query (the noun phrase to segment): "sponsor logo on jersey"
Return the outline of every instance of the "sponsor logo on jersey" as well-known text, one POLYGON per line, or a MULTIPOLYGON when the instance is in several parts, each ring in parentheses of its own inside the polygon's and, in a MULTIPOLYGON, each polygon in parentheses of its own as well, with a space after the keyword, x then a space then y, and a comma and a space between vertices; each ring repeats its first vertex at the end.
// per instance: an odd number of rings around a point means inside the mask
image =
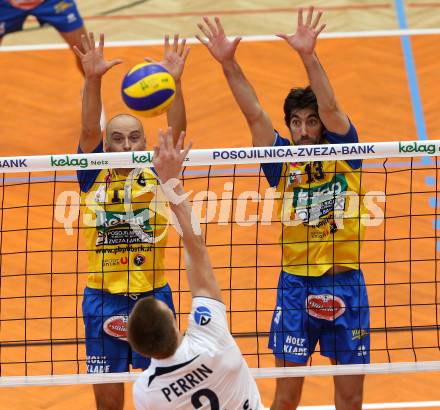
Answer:
POLYGON ((194 316, 195 323, 201 326, 207 325, 211 320, 212 315, 210 309, 205 306, 199 306, 195 309, 194 316))
POLYGON ((324 217, 333 211, 343 211, 345 208, 345 194, 348 188, 348 185, 344 174, 337 174, 330 182, 311 188, 305 188, 299 187, 294 189, 293 198, 293 208, 296 209, 296 217, 306 223, 316 225, 322 217, 324 217))
POLYGON ((76 21, 77 19, 76 15, 73 13, 69 13, 67 16, 67 21, 68 23, 72 23, 76 21))
POLYGON ((110 365, 107 360, 107 358, 105 355, 99 356, 101 355, 87 355, 86 358, 86 363, 87 373, 109 373, 110 371, 110 365))
POLYGON ((307 357, 309 353, 308 347, 306 345, 306 339, 304 338, 296 337, 289 335, 287 335, 284 342, 283 348, 283 352, 289 354, 302 357, 307 357))
POLYGON ((143 265, 143 264, 145 261, 145 256, 141 254, 137 254, 133 259, 134 265, 139 266, 143 265))
POLYGON ((346 307, 344 301, 339 297, 334 295, 326 294, 320 295, 308 295, 306 302, 306 308, 309 315, 319 319, 333 321, 344 313, 346 307))
POLYGON ((139 184, 141 187, 145 187, 146 185, 146 181, 144 176, 142 172, 137 179, 138 186, 139 184))
POLYGON ((104 322, 103 326, 103 330, 109 335, 117 338, 123 340, 127 340, 127 328, 128 316, 119 315, 117 316, 113 316, 109 318, 104 322))
POLYGON ((360 345, 357 349, 357 356, 360 357, 364 357, 368 355, 368 351, 365 345, 360 345))
POLYGON ((54 6, 54 9, 57 14, 59 14, 63 12, 73 6, 74 5, 70 2, 69 2, 62 0, 54 6))
POLYGON ((282 311, 282 307, 278 306, 276 308, 275 318, 274 316, 274 322, 275 324, 279 324, 280 318, 281 320, 282 311))
POLYGON ((104 184, 101 184, 95 193, 95 202, 98 203, 105 203, 106 199, 106 188, 104 184))
POLYGON ((352 340, 354 340, 359 339, 359 340, 369 334, 367 330, 363 329, 352 329, 352 340))
POLYGON ((120 264, 120 259, 106 259, 104 260, 103 261, 103 266, 106 267, 116 266, 120 264))
POLYGON ((120 258, 120 263, 126 265, 124 264, 128 264, 128 257, 124 256, 120 258))

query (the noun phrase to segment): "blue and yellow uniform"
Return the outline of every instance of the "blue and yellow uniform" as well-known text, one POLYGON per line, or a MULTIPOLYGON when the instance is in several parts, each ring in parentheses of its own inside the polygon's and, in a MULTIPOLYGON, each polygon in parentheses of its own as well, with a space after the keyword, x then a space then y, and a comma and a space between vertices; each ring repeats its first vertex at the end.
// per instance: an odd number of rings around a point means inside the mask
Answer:
MULTIPOLYGON (((166 303, 174 311, 171 292, 165 277, 164 254, 167 241, 168 227, 168 214, 165 198, 158 187, 158 181, 153 171, 149 169, 132 171, 128 177, 117 174, 114 169, 77 171, 81 192, 82 229, 85 239, 88 258, 88 276, 83 303, 83 311, 86 333, 87 366, 88 372, 116 372, 127 371, 130 362, 137 368, 147 368, 148 360, 131 351, 126 340, 126 326, 129 313, 138 299, 152 295, 166 303)), ((93 151, 102 153, 102 143, 93 151)))
POLYGON ((73 0, 0 0, 0 37, 9 33, 22 30, 24 22, 28 16, 32 15, 37 19, 40 25, 47 24, 51 25, 60 32, 64 33, 73 31, 83 26, 83 22, 76 5, 73 0))
MULTIPOLYGON (((319 339, 321 354, 344 364, 369 362, 369 315, 368 300, 363 275, 359 266, 361 245, 365 231, 362 216, 367 214, 363 201, 361 160, 322 161, 324 162, 263 164, 262 168, 270 185, 276 188, 279 194, 278 205, 278 215, 282 225, 281 241, 284 266, 279 279, 276 306, 273 317, 269 346, 278 358, 297 363, 305 363, 313 352, 319 339), (336 274, 325 274, 335 266, 347 268, 347 272, 336 274)), ((324 131, 324 143, 354 143, 359 141, 355 129, 351 123, 348 133, 344 136, 324 131)), ((291 145, 290 141, 276 133, 274 145, 279 146, 291 145)))

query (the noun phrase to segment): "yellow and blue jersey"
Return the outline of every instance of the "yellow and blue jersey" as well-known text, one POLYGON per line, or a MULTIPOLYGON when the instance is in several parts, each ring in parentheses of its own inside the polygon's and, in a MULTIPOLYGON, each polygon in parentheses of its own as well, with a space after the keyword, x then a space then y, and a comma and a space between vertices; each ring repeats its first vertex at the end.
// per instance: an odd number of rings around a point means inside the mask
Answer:
MULTIPOLYGON (((283 270, 288 273, 303 276, 321 276, 334 266, 342 266, 359 270, 360 249, 364 234, 364 226, 360 218, 366 211, 363 202, 361 168, 361 160, 318 161, 301 163, 262 164, 262 168, 269 183, 279 193, 278 204, 278 216, 282 223, 282 230, 280 238, 283 256, 283 270)), ((351 123, 347 135, 343 136, 325 131, 324 136, 324 143, 357 143, 358 139, 356 130, 351 123)), ((276 132, 274 146, 285 146, 292 144, 276 132)))
MULTIPOLYGON (((78 179, 81 191, 82 230, 84 234, 88 258, 88 274, 87 287, 113 293, 139 293, 162 287, 166 284, 164 261, 164 254, 167 241, 168 227, 168 211, 165 198, 159 188, 159 182, 151 169, 135 170, 127 177, 120 175, 114 170, 106 169, 102 170, 78 170, 78 179)), ((103 152, 101 143, 94 152, 103 152)))

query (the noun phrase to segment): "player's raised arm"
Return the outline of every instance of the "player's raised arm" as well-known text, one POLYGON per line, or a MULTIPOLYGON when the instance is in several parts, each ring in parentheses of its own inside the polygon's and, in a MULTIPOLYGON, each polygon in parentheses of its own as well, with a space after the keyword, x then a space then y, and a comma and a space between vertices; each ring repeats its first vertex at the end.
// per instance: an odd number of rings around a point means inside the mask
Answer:
POLYGON ((198 296, 206 296, 222 301, 221 292, 211 266, 209 255, 206 247, 199 222, 193 213, 185 191, 179 179, 183 162, 190 148, 183 150, 184 132, 180 134, 177 144, 174 147, 171 127, 165 132, 159 131, 159 145, 154 148, 153 164, 161 183, 162 188, 170 203, 170 207, 177 219, 177 229, 183 240, 185 251, 186 267, 190 289, 193 297, 198 296))
POLYGON ((80 144, 81 151, 85 153, 93 151, 102 140, 102 134, 100 124, 100 117, 102 108, 101 93, 101 84, 102 76, 113 66, 122 62, 121 60, 106 61, 103 56, 104 44, 104 35, 100 34, 100 39, 98 47, 95 46, 95 41, 93 33, 89 33, 87 36, 83 35, 82 40, 83 52, 74 46, 74 51, 80 60, 84 71, 84 83, 82 105, 80 144))
POLYGON ((182 39, 179 46, 179 35, 175 33, 172 46, 170 44, 168 35, 165 36, 164 45, 164 56, 160 64, 166 68, 172 76, 176 85, 176 92, 174 101, 167 111, 167 118, 168 126, 172 128, 174 144, 176 144, 182 131, 186 131, 187 124, 185 107, 181 82, 181 80, 185 64, 190 49, 186 45, 186 39, 182 39))
POLYGON ((314 16, 314 7, 309 7, 306 19, 304 23, 303 8, 298 11, 298 23, 296 33, 292 35, 282 34, 277 34, 277 36, 284 39, 300 56, 306 69, 311 87, 317 98, 318 104, 319 116, 327 130, 336 134, 345 135, 348 131, 350 127, 349 121, 347 116, 340 108, 337 102, 335 95, 325 71, 318 58, 315 49, 318 36, 325 29, 325 24, 319 25, 322 14, 321 10, 314 16))
POLYGON ((255 91, 245 76, 238 63, 235 58, 235 53, 241 38, 237 37, 231 41, 226 36, 223 27, 219 18, 215 16, 215 25, 209 18, 204 17, 204 24, 197 24, 206 39, 196 34, 197 39, 204 44, 214 58, 222 65, 223 71, 233 95, 246 119, 251 131, 254 146, 268 146, 273 144, 274 140, 274 134, 271 120, 268 115, 262 108, 255 91))

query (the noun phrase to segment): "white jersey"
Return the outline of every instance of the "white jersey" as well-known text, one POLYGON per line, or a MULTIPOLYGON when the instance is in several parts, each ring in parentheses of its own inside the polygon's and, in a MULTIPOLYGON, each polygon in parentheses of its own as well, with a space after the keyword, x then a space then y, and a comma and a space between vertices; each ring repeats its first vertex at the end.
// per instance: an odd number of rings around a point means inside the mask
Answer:
POLYGON ((222 409, 233 410, 264 410, 256 384, 242 355, 228 328, 225 304, 213 299, 204 297, 194 297, 192 304, 192 310, 190 314, 188 329, 181 343, 173 356, 163 360, 152 359, 150 367, 140 375, 133 387, 134 401, 137 410, 172 410, 195 409, 218 410, 222 409))

